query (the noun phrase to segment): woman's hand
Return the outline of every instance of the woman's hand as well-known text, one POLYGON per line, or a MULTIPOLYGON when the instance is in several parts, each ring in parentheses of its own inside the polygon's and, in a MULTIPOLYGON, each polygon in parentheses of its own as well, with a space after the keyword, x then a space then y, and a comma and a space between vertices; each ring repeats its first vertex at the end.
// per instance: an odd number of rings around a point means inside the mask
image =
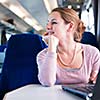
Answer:
POLYGON ((95 84, 96 82, 97 77, 97 73, 96 72, 92 72, 90 79, 90 83, 91 82, 95 84))
POLYGON ((46 42, 48 45, 48 51, 52 52, 56 52, 57 46, 59 42, 58 38, 57 38, 54 36, 52 31, 47 31, 49 32, 45 32, 43 36, 43 38, 46 42))
POLYGON ((57 48, 57 46, 59 42, 58 38, 54 37, 56 36, 50 35, 49 34, 48 45, 48 51, 52 52, 56 52, 57 48))

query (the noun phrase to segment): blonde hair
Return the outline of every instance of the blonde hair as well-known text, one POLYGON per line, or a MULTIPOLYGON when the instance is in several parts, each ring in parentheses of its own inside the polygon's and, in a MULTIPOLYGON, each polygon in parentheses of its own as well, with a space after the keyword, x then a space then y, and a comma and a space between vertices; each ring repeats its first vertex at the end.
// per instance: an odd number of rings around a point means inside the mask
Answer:
POLYGON ((84 23, 80 20, 78 15, 77 14, 75 10, 67 8, 62 8, 61 7, 53 9, 51 13, 54 12, 59 12, 59 14, 60 14, 62 19, 64 20, 66 24, 71 23, 69 22, 73 21, 75 25, 74 40, 78 42, 81 40, 83 32, 85 31, 85 27, 84 23))

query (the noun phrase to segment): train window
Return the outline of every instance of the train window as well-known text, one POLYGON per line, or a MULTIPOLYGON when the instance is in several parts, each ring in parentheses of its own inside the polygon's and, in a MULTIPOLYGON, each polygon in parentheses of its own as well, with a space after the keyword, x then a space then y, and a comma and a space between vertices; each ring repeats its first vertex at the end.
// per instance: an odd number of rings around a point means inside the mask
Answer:
POLYGON ((93 6, 91 5, 90 4, 89 8, 87 8, 83 6, 83 8, 81 14, 81 20, 85 23, 86 29, 86 31, 88 31, 94 34, 95 36, 94 23, 94 19, 93 6))

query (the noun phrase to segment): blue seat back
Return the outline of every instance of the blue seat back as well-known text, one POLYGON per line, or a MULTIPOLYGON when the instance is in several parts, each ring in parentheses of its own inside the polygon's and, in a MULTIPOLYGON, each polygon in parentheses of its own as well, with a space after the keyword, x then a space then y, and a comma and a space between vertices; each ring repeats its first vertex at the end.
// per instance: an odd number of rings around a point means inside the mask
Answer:
POLYGON ((94 35, 90 32, 84 32, 83 35, 81 42, 81 43, 85 44, 89 44, 93 46, 94 46, 99 49, 99 46, 96 38, 95 35, 94 35))
POLYGON ((42 40, 41 36, 40 36, 36 34, 20 34, 16 35, 12 35, 8 42, 8 44, 7 48, 4 62, 1 76, 1 84, 0 89, 2 90, 2 94, 3 92, 5 93, 7 92, 15 89, 28 84, 39 84, 38 77, 37 79, 38 70, 36 61, 36 57, 39 52, 43 49, 47 47, 47 45, 42 40))
POLYGON ((7 45, 0 45, 0 52, 4 52, 5 48, 6 50, 7 45))

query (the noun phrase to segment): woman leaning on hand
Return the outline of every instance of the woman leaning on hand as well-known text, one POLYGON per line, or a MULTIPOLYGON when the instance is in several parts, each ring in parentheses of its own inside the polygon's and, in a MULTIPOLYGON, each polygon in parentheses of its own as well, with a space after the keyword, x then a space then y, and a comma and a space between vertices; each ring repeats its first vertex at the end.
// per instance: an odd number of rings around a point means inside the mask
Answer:
POLYGON ((73 9, 65 8, 56 8, 54 9, 53 9, 48 18, 47 27, 46 25, 46 30, 48 37, 48 48, 47 48, 43 50, 37 55, 37 59, 38 69, 39 70, 38 74, 38 78, 41 84, 45 86, 51 86, 55 84, 66 84, 83 83, 87 83, 91 80, 94 84, 95 83, 98 72, 100 68, 100 53, 98 49, 92 46, 80 43, 81 38, 83 33, 85 29, 84 23, 80 20, 77 14, 73 9))

